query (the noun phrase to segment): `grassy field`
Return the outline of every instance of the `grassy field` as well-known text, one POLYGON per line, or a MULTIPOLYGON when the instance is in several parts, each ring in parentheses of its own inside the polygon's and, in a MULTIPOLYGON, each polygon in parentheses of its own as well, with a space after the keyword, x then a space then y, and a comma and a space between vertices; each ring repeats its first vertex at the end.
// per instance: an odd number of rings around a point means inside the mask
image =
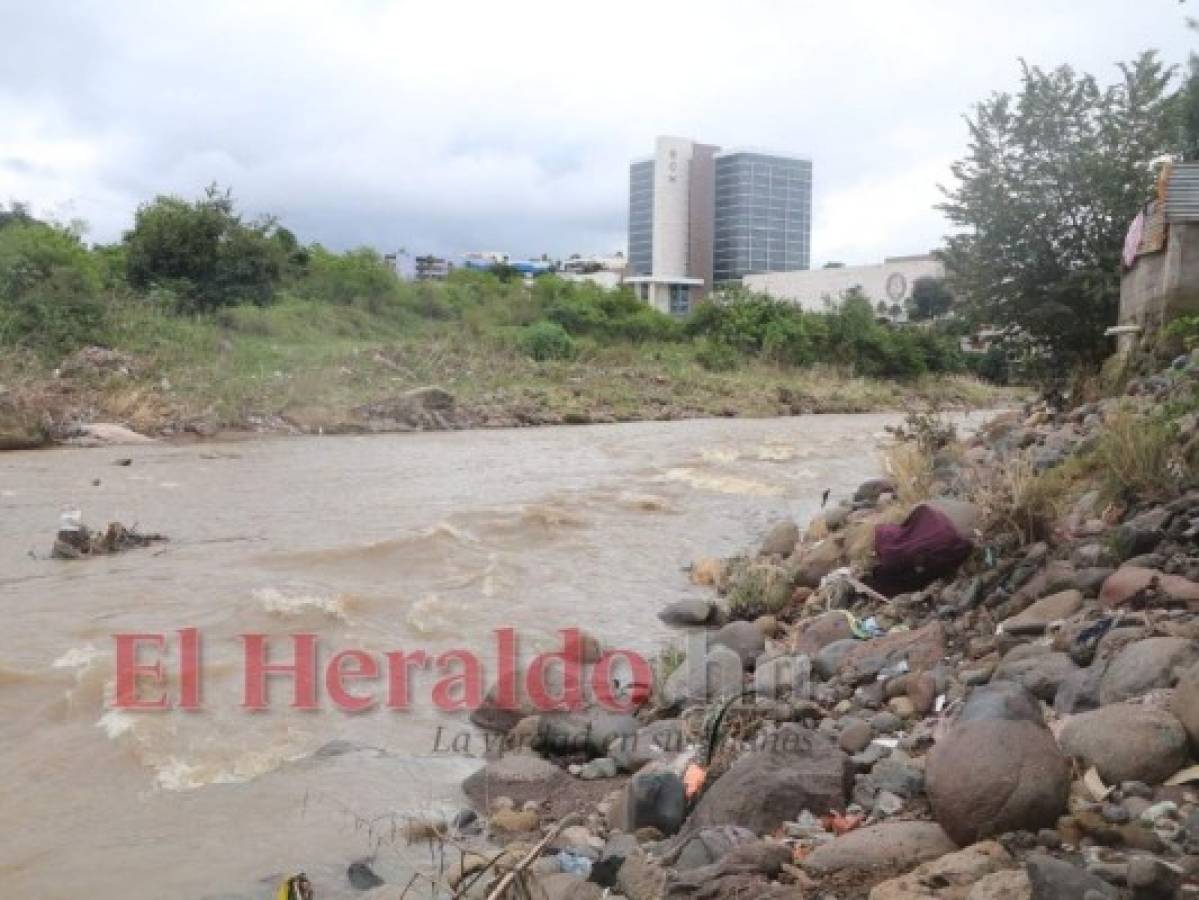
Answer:
POLYGON ((31 354, 6 354, 0 372, 4 386, 57 431, 74 421, 117 421, 150 433, 191 430, 343 431, 368 429, 372 423, 356 409, 418 387, 437 384, 457 398, 454 427, 680 418, 725 415, 765 416, 815 412, 859 412, 919 405, 984 406, 1003 401, 1009 394, 964 375, 928 375, 906 380, 860 378, 821 364, 797 369, 749 357, 731 371, 710 371, 696 361, 701 349, 689 342, 606 343, 580 338, 573 359, 538 361, 521 351, 504 329, 472 328, 468 321, 413 321, 372 313, 358 307, 291 299, 270 307, 236 306, 213 316, 183 317, 138 301, 113 314, 108 344, 128 359, 127 371, 71 366, 31 354))

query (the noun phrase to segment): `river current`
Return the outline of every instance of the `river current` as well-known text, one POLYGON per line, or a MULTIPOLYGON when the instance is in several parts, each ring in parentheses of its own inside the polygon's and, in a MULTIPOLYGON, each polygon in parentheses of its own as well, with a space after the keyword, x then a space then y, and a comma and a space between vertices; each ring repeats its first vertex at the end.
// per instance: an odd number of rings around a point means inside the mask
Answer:
MULTIPOLYGON (((429 701, 434 675, 414 682, 411 709, 347 713, 326 702, 317 710, 291 710, 286 682, 263 713, 241 709, 243 633, 270 634, 285 658, 294 633, 316 633, 322 652, 467 649, 494 660, 494 629, 517 628, 523 650, 553 649, 560 628, 583 627, 608 644, 652 655, 671 635, 655 614, 671 600, 711 595, 689 582, 685 568, 692 560, 741 552, 783 516, 806 521, 829 488, 835 500, 878 471, 888 415, 828 415, 768 420, 714 420, 360 437, 275 438, 198 444, 52 450, 0 456, 0 896, 54 898, 270 897, 279 874, 307 870, 322 898, 352 896, 344 875, 347 862, 374 853, 382 872, 427 863, 428 852, 390 839, 396 815, 460 808, 459 782, 480 765, 481 743, 455 754, 436 746, 436 735, 463 732, 465 717, 438 711, 429 701), (174 633, 192 627, 202 635, 203 704, 198 711, 133 712, 113 709, 115 633, 174 633), (116 521, 169 535, 169 543, 80 562, 48 558, 61 510, 77 508, 92 527, 116 521), (370 750, 344 754, 316 753, 333 741, 370 750)), ((177 660, 172 637, 165 670, 177 660)))

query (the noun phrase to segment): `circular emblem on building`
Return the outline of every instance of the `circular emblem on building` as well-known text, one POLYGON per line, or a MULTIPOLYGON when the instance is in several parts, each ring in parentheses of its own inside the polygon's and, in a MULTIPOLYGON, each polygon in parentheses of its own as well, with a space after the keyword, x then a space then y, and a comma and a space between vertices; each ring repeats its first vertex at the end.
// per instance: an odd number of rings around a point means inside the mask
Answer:
POLYGON ((908 283, 906 278, 902 273, 895 272, 888 276, 886 281, 885 288, 888 298, 893 301, 899 301, 903 299, 907 292, 908 283))

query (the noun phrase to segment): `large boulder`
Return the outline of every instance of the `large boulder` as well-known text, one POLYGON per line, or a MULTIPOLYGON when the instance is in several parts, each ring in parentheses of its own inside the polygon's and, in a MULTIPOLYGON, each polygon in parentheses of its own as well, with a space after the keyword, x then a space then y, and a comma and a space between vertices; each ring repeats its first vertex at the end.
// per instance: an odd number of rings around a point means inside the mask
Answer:
POLYGON ((794 645, 796 652, 811 655, 816 654, 825 647, 835 642, 854 639, 854 635, 847 616, 843 612, 833 610, 805 620, 798 626, 794 645))
POLYGON ((1102 779, 1109 784, 1127 781, 1140 781, 1150 784, 1160 783, 1184 766, 1187 760, 1187 734, 1178 720, 1167 711, 1122 702, 1067 718, 1057 735, 1063 753, 1083 761, 1084 765, 1096 767, 1102 779))
POLYGON ((365 419, 391 421, 411 428, 424 429, 446 428, 449 423, 447 417, 454 411, 455 399, 453 394, 437 386, 427 386, 409 390, 392 397, 355 408, 354 413, 365 419))
POLYGON ((1027 721, 1039 725, 1045 724, 1041 708, 1034 697, 1020 685, 1011 681, 998 681, 975 689, 971 692, 955 720, 958 724, 975 720, 994 720, 1027 721))
POLYGON ((982 511, 975 503, 944 497, 929 501, 929 505, 949 519, 963 537, 973 541, 982 518, 982 511))
POLYGON ((792 554, 799 540, 799 528, 793 520, 785 520, 775 524, 769 531, 760 548, 758 555, 786 557, 792 554))
MULTIPOLYGON (((522 720, 545 712, 528 695, 523 686, 519 687, 513 703, 509 704, 506 698, 501 698, 498 683, 489 689, 482 702, 469 716, 471 723, 482 730, 506 733, 522 720)), ((565 688, 565 666, 548 666, 544 674, 547 689, 551 697, 563 697, 565 688)), ((585 662, 580 673, 580 681, 584 688, 590 683, 592 668, 585 662)))
POLYGON ((1111 885, 1085 870, 1044 854, 1033 854, 1026 860, 1026 869, 1032 889, 1031 900, 1098 900, 1120 897, 1119 891, 1111 885))
POLYGON ((1194 754, 1199 758, 1199 664, 1188 670, 1179 681, 1172 699, 1171 710, 1187 732, 1194 754))
POLYGON ((535 896, 549 900, 602 900, 606 895, 605 890, 597 884, 574 875, 565 873, 553 873, 536 876, 535 882, 537 889, 535 896))
POLYGON ((1067 618, 1079 610, 1083 602, 1082 591, 1072 589, 1052 594, 1036 601, 1020 613, 1005 620, 1000 624, 999 629, 1005 633, 1016 635, 1031 635, 1042 634, 1051 623, 1067 618))
POLYGON ((802 655, 788 655, 776 656, 769 660, 759 663, 754 672, 754 691, 760 698, 783 699, 789 696, 803 696, 810 684, 812 667, 809 657, 802 655))
POLYGON ((1173 687, 1182 671, 1199 661, 1199 642, 1175 637, 1154 637, 1128 644, 1111 660, 1101 682, 1100 701, 1105 705, 1133 698, 1155 689, 1173 687))
POLYGON ((1029 648, 1030 652, 1023 647, 1017 647, 1004 658, 996 669, 992 677, 994 681, 1010 681, 1019 684, 1039 699, 1052 703, 1061 684, 1079 669, 1067 653, 1046 652, 1041 648, 1029 648))
POLYGON ((620 769, 626 772, 635 772, 648 764, 670 757, 682 751, 686 745, 685 730, 680 719, 662 719, 640 728, 630 737, 620 736, 609 743, 607 753, 617 764, 620 769))
POLYGON ((896 493, 897 489, 894 481, 886 477, 870 478, 859 485, 854 494, 853 499, 855 503, 867 503, 872 504, 876 503, 883 493, 896 493))
POLYGON ((763 748, 743 755, 704 793, 688 821, 689 830, 728 824, 740 825, 760 834, 767 834, 805 809, 817 815, 844 808, 852 783, 852 767, 848 756, 839 749, 833 738, 818 732, 786 725, 768 739, 763 748))
MULTIPOLYGON (((1052 826, 1065 809, 1070 786, 1070 769, 1051 734, 1041 723, 1026 718, 977 718, 957 721, 927 756, 926 772, 927 792, 937 821, 958 844, 963 845, 1014 830, 1035 830, 1052 826)), ((1017 703, 1010 696, 998 708, 1021 715, 1031 700, 1017 703)), ((983 716, 985 711, 976 707, 974 715, 983 716)))
POLYGON ((713 646, 702 660, 698 662, 689 657, 682 662, 668 677, 662 689, 662 699, 666 706, 671 707, 693 702, 703 702, 740 695, 743 691, 743 663, 737 653, 725 646, 713 646))
POLYGON ((822 647, 813 659, 813 670, 823 679, 830 679, 839 672, 849 654, 853 652, 858 645, 858 640, 853 638, 834 641, 822 647))
POLYGON ((733 825, 703 828, 680 848, 673 867, 679 870, 689 870, 713 864, 723 858, 736 847, 756 842, 760 839, 750 830, 733 825))
POLYGON ((947 900, 950 896, 964 897, 971 886, 985 876, 1014 866, 1015 862, 1007 850, 995 841, 985 841, 922 864, 910 872, 875 886, 870 892, 869 900, 947 900))
POLYGON ((895 631, 885 636, 861 642, 847 653, 842 662, 842 670, 858 681, 873 678, 883 669, 892 667, 905 660, 909 671, 916 672, 933 669, 946 653, 944 629, 940 622, 933 622, 915 631, 895 631))
POLYGON ((1140 515, 1113 530, 1110 540, 1112 547, 1120 560, 1127 560, 1137 556, 1152 552, 1164 537, 1164 526, 1170 515, 1164 507, 1159 507, 1140 515))
POLYGON ((624 824, 625 830, 632 832, 644 827, 655 827, 664 835, 674 835, 679 829, 686 813, 686 801, 685 790, 682 780, 673 772, 645 767, 628 781, 623 807, 626 818, 624 824))
POLYGON ((586 738, 586 748, 591 756, 606 756, 609 746, 618 739, 627 741, 635 739, 641 727, 639 721, 632 715, 599 710, 589 714, 586 738))
POLYGON ((754 623, 740 620, 727 623, 710 637, 710 646, 721 646, 729 648, 737 654, 741 661, 743 668, 750 669, 765 650, 765 639, 763 633, 754 623))
POLYGON ((814 875, 822 876, 841 871, 865 872, 883 870, 904 870, 952 852, 957 848, 937 823, 920 821, 898 821, 869 826, 848 832, 816 848, 802 862, 803 868, 814 875))
POLYGON ((122 425, 114 423, 91 423, 79 425, 72 429, 64 442, 75 446, 88 447, 96 447, 149 444, 156 443, 155 439, 134 431, 122 425))
POLYGON ((1138 566, 1126 565, 1118 569, 1105 580, 1099 594, 1100 603, 1109 608, 1118 608, 1129 604, 1149 590, 1155 590, 1166 595, 1176 602, 1199 603, 1199 584, 1179 575, 1168 575, 1157 570, 1138 566))
POLYGON ((539 801, 564 789, 572 780, 566 772, 538 756, 524 753, 506 754, 489 763, 465 779, 462 784, 463 791, 478 809, 487 809, 490 799, 501 796, 512 798, 518 805, 530 799, 539 801))
POLYGON ((718 613, 715 605, 705 600, 694 599, 677 601, 668 605, 658 613, 658 618, 666 624, 679 627, 700 626, 711 624, 717 617, 718 613))
POLYGON ((804 587, 813 588, 818 587, 822 579, 835 569, 843 565, 845 560, 844 535, 836 535, 825 539, 809 548, 797 550, 788 562, 794 584, 804 587))

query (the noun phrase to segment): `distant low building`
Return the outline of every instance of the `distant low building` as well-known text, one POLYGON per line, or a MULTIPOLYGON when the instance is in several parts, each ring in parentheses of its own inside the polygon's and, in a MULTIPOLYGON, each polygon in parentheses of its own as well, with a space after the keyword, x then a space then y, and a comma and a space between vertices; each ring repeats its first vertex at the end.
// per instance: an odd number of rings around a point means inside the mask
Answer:
POLYGON ((621 286, 623 282, 623 275, 619 272, 604 270, 599 270, 583 272, 574 272, 564 270, 557 274, 562 280, 579 283, 591 283, 607 289, 615 289, 621 286))
POLYGON ((405 280, 411 280, 416 277, 414 261, 403 249, 396 252, 385 254, 383 258, 384 264, 399 278, 405 280))
POLYGON ((488 271, 496 266, 509 264, 510 257, 508 253, 500 251, 470 251, 462 255, 462 264, 464 268, 482 271, 488 271))
POLYGON ((825 311, 843 294, 856 287, 860 288, 874 305, 882 304, 888 311, 897 305, 901 311, 897 318, 905 317, 914 282, 921 277, 943 278, 945 274, 944 266, 930 254, 888 257, 880 264, 857 266, 839 266, 810 270, 765 273, 746 275, 742 280, 743 285, 750 290, 795 303, 810 311, 825 311))
POLYGON ((622 253, 617 253, 611 256, 583 256, 576 254, 562 261, 560 265, 560 271, 564 273, 581 274, 588 274, 602 272, 611 272, 623 275, 627 268, 627 260, 622 253))
POLYGON ((435 280, 445 280, 453 268, 453 264, 447 259, 431 255, 414 257, 414 272, 416 280, 420 281, 435 280))

